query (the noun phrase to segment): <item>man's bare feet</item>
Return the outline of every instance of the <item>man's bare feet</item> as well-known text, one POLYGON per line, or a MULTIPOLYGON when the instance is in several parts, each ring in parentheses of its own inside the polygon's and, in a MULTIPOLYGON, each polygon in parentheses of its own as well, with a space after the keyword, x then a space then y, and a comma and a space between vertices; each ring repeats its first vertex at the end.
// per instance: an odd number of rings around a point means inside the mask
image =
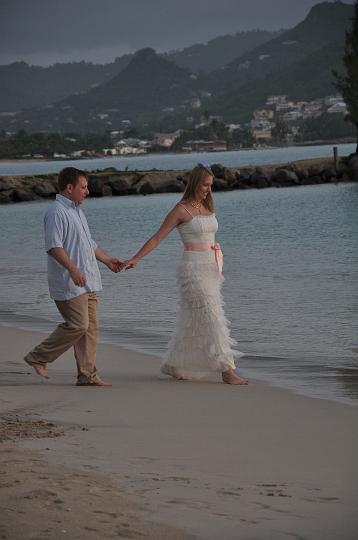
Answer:
POLYGON ((238 375, 236 373, 233 369, 231 369, 224 372, 222 372, 222 378, 223 382, 227 384, 238 385, 247 385, 248 381, 247 380, 242 378, 238 375))
POLYGON ((32 366, 37 374, 42 377, 46 379, 49 379, 49 377, 48 373, 43 365, 39 364, 34 364, 32 366))
POLYGON ((49 379, 49 376, 46 370, 44 365, 40 363, 33 363, 33 361, 28 358, 30 356, 28 355, 24 357, 24 361, 35 370, 36 373, 40 376, 46 379, 49 379))

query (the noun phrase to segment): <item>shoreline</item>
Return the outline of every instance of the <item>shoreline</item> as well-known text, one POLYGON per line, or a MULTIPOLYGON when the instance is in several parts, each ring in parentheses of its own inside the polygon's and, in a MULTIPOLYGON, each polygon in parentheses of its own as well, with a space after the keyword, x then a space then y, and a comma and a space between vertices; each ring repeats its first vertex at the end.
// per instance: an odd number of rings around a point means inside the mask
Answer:
MULTIPOLYGON (((283 362, 288 362, 293 361, 292 358, 278 357, 277 355, 264 357, 261 355, 244 353, 241 359, 238 368, 244 377, 251 379, 266 385, 309 398, 324 400, 330 402, 343 404, 352 407, 358 407, 358 400, 356 396, 352 397, 353 394, 339 395, 332 393, 327 393, 327 388, 323 393, 316 387, 315 391, 309 390, 296 384, 289 383, 286 379, 282 380, 275 377, 278 368, 271 366, 272 372, 270 378, 266 373, 262 373, 259 368, 251 364, 251 361, 275 358, 283 362), (252 373, 259 369, 258 370, 252 377, 252 373)), ((49 321, 44 319, 33 319, 26 317, 27 321, 14 318, 13 320, 0 320, 0 334, 2 329, 10 329, 39 334, 49 334, 59 322, 54 320, 49 321)), ((117 348, 124 353, 128 352, 145 356, 152 360, 161 357, 164 351, 155 350, 149 350, 133 341, 123 343, 118 341, 108 334, 103 335, 103 330, 101 331, 98 343, 104 346, 108 346, 117 348)), ((138 342, 142 343, 140 337, 138 342)))
MULTIPOLYGON (((226 152, 231 152, 265 150, 272 150, 289 148, 319 146, 326 145, 355 144, 358 140, 354 137, 344 137, 341 139, 318 140, 297 142, 291 142, 284 145, 273 146, 271 145, 263 145, 248 147, 230 148, 224 151, 226 152)), ((76 161, 93 160, 105 158, 127 158, 131 159, 141 156, 134 154, 122 155, 100 155, 91 157, 87 156, 83 157, 73 157, 69 156, 65 158, 56 158, 50 157, 36 158, 32 157, 28 158, 0 158, 0 163, 26 163, 55 161, 56 162, 69 161, 67 160, 76 161)), ((148 152, 142 156, 169 156, 188 155, 200 153, 207 153, 204 151, 200 152, 186 151, 165 151, 161 152, 148 152)), ((213 150, 209 153, 214 155, 222 150, 213 150)))
MULTIPOLYGON (((112 388, 100 389, 74 387, 75 364, 70 352, 49 368, 51 381, 44 381, 22 362, 22 355, 39 340, 38 334, 0 327, 3 357, 0 400, 4 416, 16 411, 63 427, 65 436, 23 441, 18 450, 22 455, 3 450, 6 483, 14 483, 20 470, 23 482, 29 476, 29 482, 18 485, 16 508, 24 510, 18 523, 33 523, 31 512, 46 508, 45 518, 52 519, 52 510, 62 511, 61 523, 55 532, 49 525, 46 538, 55 539, 59 527, 67 531, 66 522, 71 522, 72 512, 65 512, 65 488, 81 490, 93 501, 91 493, 100 496, 93 505, 110 500, 118 506, 117 515, 132 527, 148 520, 174 529, 198 539, 215 540, 220 536, 228 540, 240 537, 262 540, 272 537, 278 540, 293 536, 318 540, 354 540, 358 521, 355 510, 358 502, 356 454, 358 450, 357 409, 341 404, 302 396, 252 380, 247 388, 219 384, 217 377, 201 383, 174 381, 157 375, 158 359, 109 345, 99 344, 98 359, 100 374, 114 384, 112 388), (122 515, 119 500, 113 491, 113 484, 135 507, 132 521, 122 515), (40 485, 47 466, 50 479, 40 485), (51 475, 56 468, 61 467, 61 477, 51 475), (55 498, 63 499, 64 503, 53 503, 55 498), (95 475, 89 479, 85 476, 89 471, 95 475), (43 488, 56 494, 43 493, 43 488), (10 467, 12 457, 16 467, 10 467)), ((93 514, 85 526, 96 529, 102 514, 93 514)), ((159 534, 150 538, 176 538, 159 534)), ((11 503, 11 498, 2 499, 1 505, 11 503)))

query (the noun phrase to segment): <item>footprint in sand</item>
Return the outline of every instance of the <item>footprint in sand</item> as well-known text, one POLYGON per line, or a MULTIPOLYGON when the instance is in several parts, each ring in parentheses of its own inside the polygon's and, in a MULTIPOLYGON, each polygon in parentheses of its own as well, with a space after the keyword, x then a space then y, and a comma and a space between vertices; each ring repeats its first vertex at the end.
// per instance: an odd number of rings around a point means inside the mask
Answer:
POLYGON ((97 514, 100 514, 108 516, 113 518, 117 518, 118 517, 116 513, 103 511, 101 510, 94 510, 93 512, 97 514))
POLYGON ((261 495, 273 497, 278 497, 291 498, 293 497, 285 492, 285 488, 287 487, 287 484, 283 483, 282 484, 268 483, 263 483, 261 484, 257 484, 255 488, 259 490, 259 494, 261 495))
POLYGON ((218 494, 228 496, 236 497, 240 497, 244 488, 242 488, 238 487, 240 488, 221 489, 217 492, 218 494))

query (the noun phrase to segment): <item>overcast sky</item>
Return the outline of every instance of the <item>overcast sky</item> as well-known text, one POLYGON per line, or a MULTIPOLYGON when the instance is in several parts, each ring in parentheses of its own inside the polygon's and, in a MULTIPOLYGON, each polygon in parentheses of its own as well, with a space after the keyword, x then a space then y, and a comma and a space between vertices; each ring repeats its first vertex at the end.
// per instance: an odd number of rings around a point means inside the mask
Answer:
MULTIPOLYGON (((293 27, 303 19, 318 0, 0 0, 0 64, 23 60, 33 64, 42 65, 81 60, 103 63, 113 61, 115 57, 149 46, 159 51, 163 51, 186 47, 195 43, 201 43, 220 35, 259 28, 269 30, 293 27)), ((354 0, 345 0, 346 4, 354 0)))

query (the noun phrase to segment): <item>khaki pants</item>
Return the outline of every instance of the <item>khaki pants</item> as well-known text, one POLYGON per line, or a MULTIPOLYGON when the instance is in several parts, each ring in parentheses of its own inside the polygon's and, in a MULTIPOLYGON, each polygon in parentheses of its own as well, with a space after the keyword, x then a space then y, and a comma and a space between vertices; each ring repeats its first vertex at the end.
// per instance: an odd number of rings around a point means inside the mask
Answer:
POLYGON ((95 291, 64 301, 54 301, 65 322, 58 325, 54 332, 47 338, 26 355, 25 360, 29 365, 40 364, 45 365, 54 361, 71 347, 74 346, 74 353, 77 365, 78 375, 79 382, 87 382, 96 380, 96 349, 98 338, 99 327, 98 320, 98 303, 95 291))

